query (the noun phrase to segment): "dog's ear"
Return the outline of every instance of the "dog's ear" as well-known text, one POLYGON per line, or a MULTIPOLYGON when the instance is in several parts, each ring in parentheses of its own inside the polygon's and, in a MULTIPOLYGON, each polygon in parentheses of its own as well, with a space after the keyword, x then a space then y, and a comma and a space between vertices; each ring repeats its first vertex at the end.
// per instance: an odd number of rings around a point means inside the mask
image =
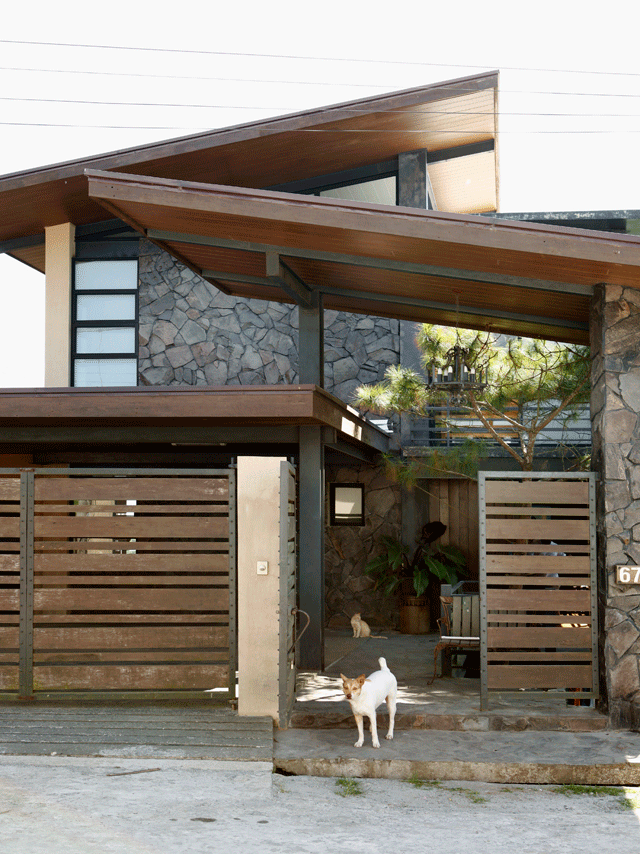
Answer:
POLYGON ((345 682, 348 681, 348 678, 342 674, 340 674, 340 677, 344 683, 345 682))
POLYGON ((365 674, 361 674, 357 679, 356 681, 362 686, 366 680, 366 678, 365 674))

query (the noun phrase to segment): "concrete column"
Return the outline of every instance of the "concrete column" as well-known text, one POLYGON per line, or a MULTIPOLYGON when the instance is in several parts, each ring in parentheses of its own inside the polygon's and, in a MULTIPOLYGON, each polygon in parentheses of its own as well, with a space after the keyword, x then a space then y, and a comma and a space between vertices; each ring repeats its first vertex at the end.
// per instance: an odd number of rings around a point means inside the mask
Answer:
POLYGON ((599 475, 597 498, 599 599, 600 617, 601 684, 612 726, 638 729, 640 724, 640 585, 620 585, 616 579, 616 565, 640 565, 640 291, 601 284, 596 290, 591 311, 592 393, 592 466, 599 475))
POLYGON ((310 616, 311 620, 309 627, 300 641, 298 665, 303 670, 322 670, 324 666, 325 573, 324 554, 325 513, 324 456, 321 427, 300 427, 299 490, 299 578, 298 583, 300 608, 310 616))
POLYGON ((261 457, 239 457, 237 466, 238 598, 238 714, 245 716, 270 716, 278 721, 279 669, 279 605, 280 459, 261 457), (267 574, 258 574, 258 563, 267 561, 267 574))
POLYGON ((45 386, 50 387, 68 387, 70 383, 70 347, 72 260, 75 254, 75 226, 71 223, 64 223, 45 228, 45 386))

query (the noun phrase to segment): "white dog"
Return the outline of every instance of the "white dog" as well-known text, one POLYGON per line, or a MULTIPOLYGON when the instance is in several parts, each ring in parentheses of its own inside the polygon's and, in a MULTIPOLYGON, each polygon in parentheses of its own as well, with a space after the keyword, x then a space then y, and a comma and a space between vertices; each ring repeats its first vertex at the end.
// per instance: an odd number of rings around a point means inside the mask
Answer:
POLYGON ((364 674, 352 680, 340 673, 344 695, 349 702, 356 721, 359 737, 354 747, 362 747, 364 740, 363 719, 365 715, 369 718, 372 737, 372 744, 373 748, 379 748, 380 744, 377 733, 376 709, 386 699, 389 716, 389 727, 386 738, 393 739, 397 689, 397 682, 395 677, 388 668, 385 658, 378 658, 380 670, 373 673, 367 678, 364 674))

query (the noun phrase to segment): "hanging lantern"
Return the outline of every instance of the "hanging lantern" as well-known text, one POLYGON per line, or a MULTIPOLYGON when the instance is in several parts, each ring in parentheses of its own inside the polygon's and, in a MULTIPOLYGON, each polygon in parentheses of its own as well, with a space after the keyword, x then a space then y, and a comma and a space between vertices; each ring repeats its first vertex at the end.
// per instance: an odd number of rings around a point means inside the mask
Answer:
POLYGON ((469 350, 457 344, 445 354, 445 364, 441 367, 433 366, 430 385, 451 394, 452 402, 463 402, 465 392, 470 391, 478 392, 487 387, 486 377, 481 369, 476 370, 475 366, 469 364, 469 350))

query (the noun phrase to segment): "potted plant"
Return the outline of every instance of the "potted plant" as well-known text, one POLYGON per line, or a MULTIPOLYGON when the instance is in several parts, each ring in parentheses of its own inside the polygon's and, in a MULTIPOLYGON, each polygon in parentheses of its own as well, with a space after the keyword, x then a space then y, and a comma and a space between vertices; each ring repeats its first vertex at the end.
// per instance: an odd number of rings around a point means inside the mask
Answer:
POLYGON ((424 634, 429 632, 431 626, 430 603, 438 601, 434 594, 442 582, 454 584, 466 573, 466 559, 461 550, 453 545, 433 545, 445 533, 446 526, 438 521, 424 524, 413 552, 397 539, 387 536, 381 537, 382 553, 368 562, 365 567, 366 574, 375 579, 377 589, 387 598, 399 593, 402 595, 400 614, 400 630, 406 633, 424 634))

